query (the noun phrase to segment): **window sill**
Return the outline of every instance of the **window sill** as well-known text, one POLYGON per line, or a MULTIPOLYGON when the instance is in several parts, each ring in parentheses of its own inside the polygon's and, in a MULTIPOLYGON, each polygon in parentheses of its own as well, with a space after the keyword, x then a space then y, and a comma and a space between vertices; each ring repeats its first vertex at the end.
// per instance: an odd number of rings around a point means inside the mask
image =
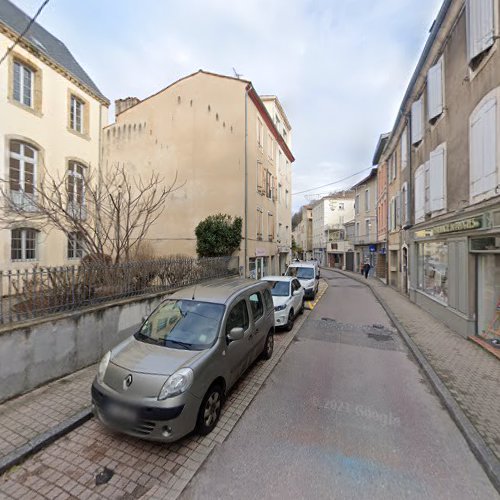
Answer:
POLYGON ((469 82, 471 82, 480 74, 483 69, 488 63, 493 56, 494 52, 496 54, 498 42, 495 40, 492 46, 491 46, 480 54, 475 57, 481 57, 481 61, 478 64, 473 70, 470 65, 470 60, 468 64, 469 70, 469 82))
POLYGON ((86 133, 82 133, 75 130, 68 126, 67 129, 67 131, 76 136, 86 140, 89 141, 90 141, 90 136, 86 133))
POLYGON ((11 97, 8 97, 8 102, 18 108, 28 112, 37 117, 42 118, 43 114, 40 109, 31 107, 21 103, 15 100, 11 97))

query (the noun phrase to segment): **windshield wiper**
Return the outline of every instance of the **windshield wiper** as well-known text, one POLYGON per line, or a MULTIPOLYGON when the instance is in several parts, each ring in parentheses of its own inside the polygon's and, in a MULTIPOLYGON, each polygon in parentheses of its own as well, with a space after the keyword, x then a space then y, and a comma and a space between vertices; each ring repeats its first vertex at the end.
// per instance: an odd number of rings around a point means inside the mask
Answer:
POLYGON ((135 338, 140 341, 144 341, 144 342, 157 345, 160 344, 160 341, 149 336, 139 331, 134 334, 134 336, 135 338))
POLYGON ((193 344, 180 341, 167 338, 163 340, 166 344, 166 342, 170 342, 176 345, 178 345, 182 347, 187 350, 191 350, 189 349, 193 346, 191 345, 193 344))

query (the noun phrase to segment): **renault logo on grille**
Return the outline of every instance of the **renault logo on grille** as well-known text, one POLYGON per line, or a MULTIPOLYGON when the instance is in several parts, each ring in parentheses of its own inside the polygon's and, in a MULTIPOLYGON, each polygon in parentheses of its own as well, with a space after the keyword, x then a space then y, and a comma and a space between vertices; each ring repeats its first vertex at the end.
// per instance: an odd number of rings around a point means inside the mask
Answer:
POLYGON ((131 374, 129 374, 124 380, 124 389, 128 389, 131 385, 133 381, 133 378, 131 374))

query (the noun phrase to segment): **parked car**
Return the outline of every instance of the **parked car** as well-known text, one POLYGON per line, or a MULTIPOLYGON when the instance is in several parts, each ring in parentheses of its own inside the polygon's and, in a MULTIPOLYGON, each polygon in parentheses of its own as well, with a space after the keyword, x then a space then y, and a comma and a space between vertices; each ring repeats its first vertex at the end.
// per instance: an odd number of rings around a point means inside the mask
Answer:
POLYGON ((285 327, 289 332, 293 327, 294 321, 297 315, 303 313, 304 309, 304 289, 297 278, 286 276, 267 276, 263 279, 271 284, 271 291, 274 307, 275 327, 285 327))
POLYGON ((226 278, 192 286, 176 292, 160 304, 144 322, 137 332, 106 354, 100 362, 97 375, 92 386, 92 401, 94 413, 101 422, 112 428, 130 435, 151 440, 169 442, 177 440, 195 429, 202 435, 208 434, 218 422, 223 402, 228 391, 258 356, 268 359, 272 356, 274 341, 274 308, 269 283, 239 278, 226 278))
POLYGON ((299 263, 291 263, 288 267, 285 276, 289 276, 297 278, 304 289, 306 299, 314 299, 319 287, 319 276, 316 271, 316 267, 314 263, 306 262, 301 262, 299 263))

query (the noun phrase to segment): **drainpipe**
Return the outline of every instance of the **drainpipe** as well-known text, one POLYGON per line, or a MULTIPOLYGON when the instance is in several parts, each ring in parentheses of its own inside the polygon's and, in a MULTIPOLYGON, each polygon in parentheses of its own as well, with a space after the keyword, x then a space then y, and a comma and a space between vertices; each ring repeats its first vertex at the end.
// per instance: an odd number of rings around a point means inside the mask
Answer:
POLYGON ((244 175, 245 179, 244 194, 244 277, 248 277, 248 206, 248 138, 248 93, 251 85, 247 85, 245 92, 245 130, 244 153, 244 175))

